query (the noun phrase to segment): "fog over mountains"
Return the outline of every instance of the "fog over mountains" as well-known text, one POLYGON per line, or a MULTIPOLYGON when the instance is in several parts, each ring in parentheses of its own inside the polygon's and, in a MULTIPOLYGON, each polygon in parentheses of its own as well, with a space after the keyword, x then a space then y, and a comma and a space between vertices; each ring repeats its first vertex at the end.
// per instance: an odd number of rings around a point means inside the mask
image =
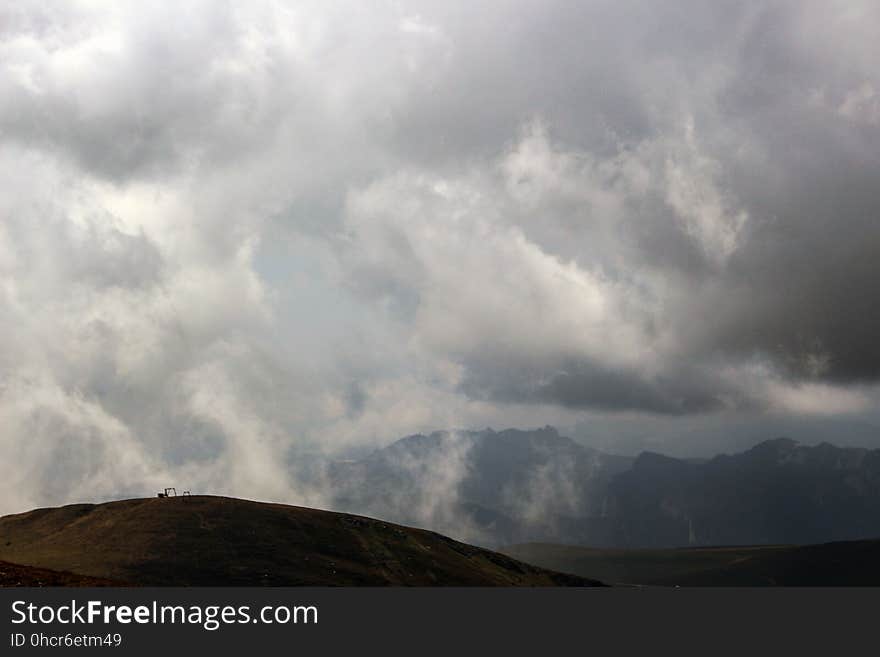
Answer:
MULTIPOLYGON (((700 457, 742 450, 775 435, 880 448, 880 436, 858 441, 847 427, 880 427, 880 4, 875 0, 623 2, 619 0, 405 0, 369 4, 352 0, 5 1, 0 11, 0 514, 67 503, 138 497, 173 484, 204 493, 303 505, 375 508, 493 540, 532 532, 605 541, 638 540, 624 520, 622 462, 551 438, 427 437, 350 465, 319 465, 384 445, 388 439, 448 427, 582 427, 607 454, 653 451, 700 457)), ((690 498, 704 493, 693 483, 668 494, 656 528, 672 542, 691 521, 697 541, 723 538, 690 498)))
POLYGON ((707 459, 677 459, 646 451, 634 458, 608 454, 581 445, 548 427, 536 430, 438 432, 406 437, 360 460, 330 463, 319 472, 334 508, 430 528, 465 540, 491 545, 538 541, 584 544, 601 547, 661 547, 782 543, 815 543, 880 536, 880 450, 836 447, 826 442, 810 448, 786 438, 765 441, 744 452, 707 459))

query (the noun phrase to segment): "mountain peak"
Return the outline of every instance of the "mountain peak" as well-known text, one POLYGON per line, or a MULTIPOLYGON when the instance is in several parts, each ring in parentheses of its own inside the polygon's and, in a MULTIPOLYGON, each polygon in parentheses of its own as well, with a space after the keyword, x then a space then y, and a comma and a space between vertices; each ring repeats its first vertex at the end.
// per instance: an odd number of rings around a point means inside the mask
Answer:
POLYGON ((802 448, 798 442, 785 436, 773 439, 767 440, 760 443, 743 453, 743 457, 760 460, 772 460, 775 462, 782 460, 787 460, 802 448))
POLYGON ((688 465, 687 461, 650 451, 643 451, 638 455, 633 463, 633 469, 653 469, 675 467, 684 467, 688 465))

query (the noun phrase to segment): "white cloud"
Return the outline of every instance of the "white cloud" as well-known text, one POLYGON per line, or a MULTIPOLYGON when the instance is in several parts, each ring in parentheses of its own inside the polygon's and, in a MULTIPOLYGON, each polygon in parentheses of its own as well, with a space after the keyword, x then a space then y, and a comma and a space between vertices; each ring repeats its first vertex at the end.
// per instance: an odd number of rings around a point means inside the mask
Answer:
POLYGON ((721 191, 718 181, 721 172, 719 163, 701 153, 695 137, 693 121, 689 119, 685 125, 683 138, 677 148, 666 158, 666 200, 674 210, 685 231, 695 240, 710 259, 722 266, 740 246, 748 217, 748 212, 736 208, 734 203, 721 191))
POLYGON ((871 82, 865 82, 859 87, 848 92, 837 109, 838 114, 850 120, 873 126, 880 125, 880 97, 871 82))
POLYGON ((306 496, 283 472, 292 452, 377 443, 407 432, 447 426, 571 423, 590 407, 623 412, 688 412, 742 404, 806 414, 856 412, 867 404, 850 383, 876 378, 875 313, 847 289, 869 298, 876 278, 876 102, 874 8, 864 3, 806 3, 757 12, 693 3, 693 31, 663 11, 606 4, 458 6, 424 1, 379 8, 353 3, 267 3, 18 3, 0 8, 0 412, 0 444, 23 472, 0 480, 9 509, 170 484, 280 498, 306 496), (717 369, 749 362, 756 352, 775 365, 753 377, 724 377, 717 369), (83 457, 67 471, 44 456, 63 447, 83 457), (467 387, 485 379, 512 385, 507 396, 467 387), (818 340, 823 358, 809 361, 818 340))
POLYGON ((578 354, 611 366, 650 366, 651 349, 640 323, 643 319, 636 301, 637 290, 547 252, 526 236, 522 229, 510 223, 506 213, 515 211, 516 199, 505 198, 505 188, 483 175, 451 180, 416 174, 403 174, 375 183, 349 199, 348 224, 355 278, 363 277, 380 283, 379 293, 414 298, 411 333, 419 345, 449 357, 466 361, 477 354, 490 354, 499 359, 536 359, 563 354, 578 354))
POLYGON ((767 385, 766 393, 771 405, 775 409, 798 415, 829 415, 852 414, 868 410, 872 405, 872 397, 863 391, 846 389, 825 384, 798 383, 790 384, 772 382, 767 385))

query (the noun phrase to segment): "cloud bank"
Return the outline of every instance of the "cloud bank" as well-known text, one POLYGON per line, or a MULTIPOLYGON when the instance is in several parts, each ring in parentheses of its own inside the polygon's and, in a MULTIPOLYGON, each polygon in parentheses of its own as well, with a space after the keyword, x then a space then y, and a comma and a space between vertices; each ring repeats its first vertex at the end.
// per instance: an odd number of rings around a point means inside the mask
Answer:
POLYGON ((132 494, 180 482, 195 490, 321 504, 290 472, 307 455, 374 445, 403 434, 454 426, 588 424, 590 416, 683 418, 708 414, 818 418, 876 414, 880 373, 878 270, 880 246, 879 8, 871 2, 565 3, 281 3, 82 3, 15 2, 0 6, 0 431, 2 512, 40 504, 132 494))

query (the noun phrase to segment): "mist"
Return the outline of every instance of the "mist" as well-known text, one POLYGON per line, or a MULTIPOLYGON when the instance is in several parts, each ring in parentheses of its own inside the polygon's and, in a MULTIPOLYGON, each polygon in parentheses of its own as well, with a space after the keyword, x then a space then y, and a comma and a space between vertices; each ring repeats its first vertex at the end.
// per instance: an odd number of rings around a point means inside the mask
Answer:
MULTIPOLYGON (((290 3, 262 1, 247 3, 0 3, 0 466, 0 513, 53 504, 149 495, 169 484, 201 492, 322 506, 333 504, 316 464, 366 454, 403 436, 455 428, 559 426, 573 438, 612 454, 633 455, 644 449, 703 455, 735 450, 784 433, 805 441, 877 446, 880 308, 876 302, 880 245, 880 77, 879 7, 871 2, 522 3, 518 2, 290 3)), ((450 491, 415 501, 424 522, 443 524, 453 512, 466 453, 462 447, 424 473, 426 489, 450 491)), ((535 475, 531 494, 516 499, 522 517, 538 517, 548 498, 565 501, 569 473, 555 464, 535 475)))

